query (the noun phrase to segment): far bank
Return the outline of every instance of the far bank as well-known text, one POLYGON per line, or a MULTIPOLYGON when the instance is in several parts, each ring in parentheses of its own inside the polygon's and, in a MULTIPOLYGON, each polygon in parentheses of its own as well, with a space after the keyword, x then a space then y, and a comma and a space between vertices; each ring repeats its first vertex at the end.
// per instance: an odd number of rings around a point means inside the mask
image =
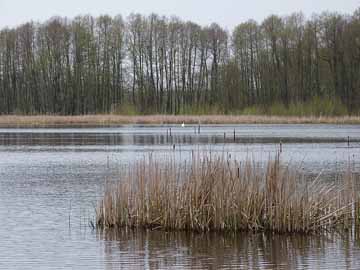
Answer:
POLYGON ((343 116, 339 117, 317 116, 277 116, 255 115, 141 115, 133 116, 109 114, 103 115, 60 116, 58 115, 35 115, 31 116, 17 115, 4 115, 0 116, 0 127, 37 127, 60 126, 102 126, 130 124, 177 124, 259 124, 360 124, 360 116, 343 116))

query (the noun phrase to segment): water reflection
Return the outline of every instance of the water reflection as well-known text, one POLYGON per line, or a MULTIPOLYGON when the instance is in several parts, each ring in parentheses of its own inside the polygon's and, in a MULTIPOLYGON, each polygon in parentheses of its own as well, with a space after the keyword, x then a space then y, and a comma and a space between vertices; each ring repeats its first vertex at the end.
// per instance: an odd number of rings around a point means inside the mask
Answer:
POLYGON ((34 268, 115 269, 200 268, 217 269, 260 268, 264 269, 311 268, 331 269, 337 268, 360 269, 359 241, 353 236, 326 235, 321 237, 257 235, 248 234, 228 235, 149 232, 145 233, 120 231, 88 232, 84 234, 80 227, 87 223, 84 219, 94 215, 94 206, 102 195, 106 181, 119 181, 119 176, 128 165, 150 154, 159 159, 175 155, 177 161, 190 160, 193 152, 206 151, 217 155, 230 154, 232 158, 240 159, 253 158, 257 161, 266 161, 278 151, 279 141, 283 142, 282 162, 290 162, 306 173, 317 175, 322 170, 324 176, 338 172, 350 165, 353 172, 360 172, 360 126, 304 125, 223 125, 219 126, 203 126, 200 134, 196 134, 192 127, 180 128, 176 126, 132 126, 100 128, 22 129, 0 129, 0 219, 2 223, 0 230, 0 268, 34 268), (347 145, 347 136, 351 136, 351 145, 347 145), (233 129, 236 129, 236 137, 233 141, 233 129), (172 137, 168 134, 172 127, 172 137))
POLYGON ((10 129, 0 128, 0 144, 3 145, 152 145, 175 144, 217 144, 240 143, 246 144, 259 143, 279 143, 280 141, 284 143, 343 143, 347 144, 349 137, 352 147, 357 146, 360 141, 360 126, 314 125, 216 125, 214 126, 204 126, 199 134, 194 131, 193 127, 180 128, 177 126, 127 126, 107 128, 63 128, 59 129, 51 128, 24 128, 10 129))
MULTIPOLYGON (((169 136, 170 135, 152 134, 106 134, 52 133, 4 133, 0 135, 0 144, 3 145, 153 145, 176 144, 217 144, 240 143, 246 144, 259 143, 338 143, 347 143, 347 138, 338 137, 324 138, 320 138, 312 137, 308 138, 292 137, 255 137, 237 136, 234 138, 217 135, 192 135, 180 134, 169 136)), ((354 143, 359 143, 360 139, 356 138, 352 138, 352 147, 354 147, 354 143)))
POLYGON ((347 234, 341 237, 337 234, 332 234, 317 236, 293 235, 251 234, 244 233, 234 234, 227 234, 211 233, 207 234, 159 232, 146 232, 122 230, 97 231, 99 240, 104 242, 104 249, 106 260, 113 263, 107 268, 138 269, 223 269, 332 269, 338 268, 345 269, 360 269, 360 258, 359 239, 355 239, 355 235, 347 234))

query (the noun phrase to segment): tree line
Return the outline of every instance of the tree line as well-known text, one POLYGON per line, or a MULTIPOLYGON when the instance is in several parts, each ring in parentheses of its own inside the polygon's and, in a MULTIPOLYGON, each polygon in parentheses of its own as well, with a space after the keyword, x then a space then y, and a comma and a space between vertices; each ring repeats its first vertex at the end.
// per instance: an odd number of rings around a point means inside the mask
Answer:
POLYGON ((44 23, 30 22, 14 28, 5 28, 0 31, 0 114, 20 113, 25 114, 62 114, 66 115, 119 112, 180 114, 215 111, 223 113, 240 112, 250 107, 266 108, 278 103, 285 108, 307 103, 317 99, 338 102, 346 109, 346 113, 358 113, 360 102, 360 8, 350 15, 325 12, 307 19, 299 12, 283 18, 272 14, 261 23, 252 20, 239 24, 232 33, 215 23, 208 26, 203 26, 174 17, 166 17, 153 14, 147 16, 132 14, 124 20, 121 16, 102 16, 95 18, 91 16, 79 16, 73 19, 54 17, 44 23))

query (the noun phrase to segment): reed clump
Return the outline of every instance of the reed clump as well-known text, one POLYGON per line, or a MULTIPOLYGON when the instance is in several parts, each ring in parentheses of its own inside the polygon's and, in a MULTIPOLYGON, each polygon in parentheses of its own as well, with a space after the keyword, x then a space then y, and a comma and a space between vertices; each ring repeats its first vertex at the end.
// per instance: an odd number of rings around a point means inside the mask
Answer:
POLYGON ((307 233, 332 230, 340 228, 349 230, 359 221, 359 197, 356 191, 356 177, 350 173, 345 174, 336 181, 325 181, 319 176, 312 180, 307 179, 288 167, 282 166, 279 158, 269 161, 265 167, 253 161, 238 162, 222 157, 198 157, 193 158, 190 164, 179 165, 172 157, 164 163, 150 157, 134 164, 120 182, 115 185, 108 186, 103 198, 97 206, 97 226, 101 228, 128 228, 160 230, 209 231, 252 231, 257 232, 264 231, 280 233, 307 233))

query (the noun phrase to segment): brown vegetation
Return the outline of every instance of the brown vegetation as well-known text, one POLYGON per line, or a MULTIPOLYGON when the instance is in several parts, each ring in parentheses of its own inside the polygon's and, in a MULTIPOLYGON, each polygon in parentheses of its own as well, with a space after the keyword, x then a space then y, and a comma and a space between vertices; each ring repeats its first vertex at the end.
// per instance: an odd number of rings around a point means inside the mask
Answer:
POLYGON ((162 163, 151 158, 142 160, 131 167, 128 174, 115 186, 109 185, 102 201, 97 206, 97 225, 101 228, 134 228, 170 230, 201 231, 265 231, 281 233, 288 233, 299 232, 303 233, 316 232, 338 228, 348 229, 359 221, 359 197, 356 191, 355 176, 348 172, 338 181, 327 182, 318 177, 311 181, 288 168, 281 166, 279 159, 269 161, 266 168, 249 161, 241 163, 229 159, 209 157, 201 158, 197 154, 189 164, 180 165, 172 158, 162 163))
POLYGON ((60 116, 46 115, 30 116, 14 115, 0 116, 0 127, 33 127, 56 126, 99 126, 110 125, 133 124, 176 124, 185 122, 187 124, 260 124, 341 124, 360 124, 360 117, 356 116, 332 117, 298 117, 284 116, 228 115, 203 115, 199 116, 191 115, 158 115, 136 116, 110 115, 95 115, 73 116, 60 116))

